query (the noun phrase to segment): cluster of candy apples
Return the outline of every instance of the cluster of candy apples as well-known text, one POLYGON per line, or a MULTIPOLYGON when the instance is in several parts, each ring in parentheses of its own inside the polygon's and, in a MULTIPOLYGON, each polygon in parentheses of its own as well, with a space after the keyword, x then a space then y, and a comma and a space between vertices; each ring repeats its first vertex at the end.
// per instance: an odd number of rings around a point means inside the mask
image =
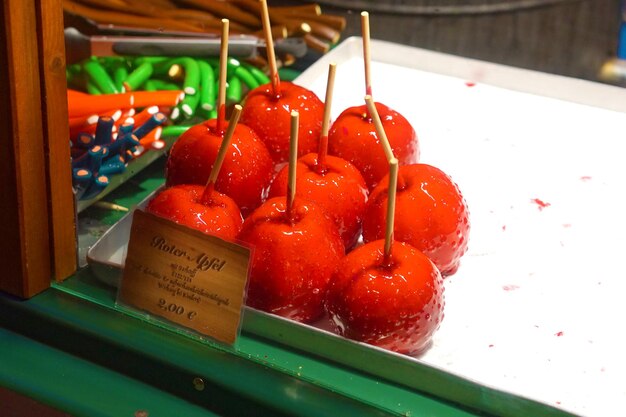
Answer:
POLYGON ((228 123, 222 110, 219 117, 191 128, 174 144, 167 161, 165 190, 148 204, 148 211, 229 240, 236 240, 254 248, 247 302, 249 306, 307 323, 318 320, 327 313, 339 334, 398 352, 413 354, 425 349, 443 317, 443 276, 454 273, 467 247, 469 222, 466 204, 456 184, 442 171, 432 166, 418 163, 419 147, 414 129, 403 116, 370 98, 367 105, 347 109, 330 126, 330 112, 335 66, 331 63, 325 104, 313 92, 294 84, 280 81, 275 73, 270 83, 250 92, 242 108, 236 107, 228 123), (390 165, 401 167, 390 176, 390 165))

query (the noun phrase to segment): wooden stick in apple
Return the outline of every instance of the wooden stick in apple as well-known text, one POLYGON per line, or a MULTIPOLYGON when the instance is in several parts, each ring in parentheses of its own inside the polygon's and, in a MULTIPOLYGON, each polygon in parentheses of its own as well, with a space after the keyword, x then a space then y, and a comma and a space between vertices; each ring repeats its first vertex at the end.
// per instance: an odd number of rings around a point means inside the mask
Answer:
POLYGON ((243 219, 239 208, 234 200, 225 194, 215 190, 215 184, 235 131, 242 109, 238 104, 234 109, 225 134, 222 140, 207 182, 205 186, 194 184, 177 184, 162 191, 149 202, 146 208, 148 212, 167 218, 177 223, 229 240, 233 240, 241 230, 243 219))
MULTIPOLYGON (((443 285, 440 273, 428 257, 415 248, 399 239, 395 240, 394 235, 396 186, 395 179, 398 174, 398 160, 394 157, 389 164, 389 184, 382 183, 376 188, 381 194, 377 200, 383 207, 377 225, 385 228, 385 238, 370 241, 347 254, 336 267, 326 293, 325 306, 330 320, 338 334, 383 348, 406 354, 418 354, 426 349, 443 316, 443 285), (383 204, 387 206, 385 212, 383 204)), ((398 219, 401 223, 403 219, 399 208, 398 219)))
POLYGON ((300 126, 299 151, 300 156, 313 152, 318 149, 322 123, 323 109, 323 103, 312 91, 287 81, 281 82, 278 73, 266 0, 261 0, 261 7, 263 27, 265 37, 271 82, 257 87, 247 94, 244 103, 242 117, 242 122, 254 130, 267 147, 276 165, 281 164, 288 161, 290 132, 289 127, 292 109, 300 112, 299 122, 300 126))
MULTIPOLYGON (((190 127, 177 139, 169 153, 166 169, 166 183, 168 187, 181 184, 196 184, 202 187, 207 184, 219 150, 225 144, 226 116, 226 91, 228 55, 229 27, 229 19, 222 19, 222 26, 218 82, 217 113, 216 117, 190 127)), ((228 195, 236 202, 245 217, 261 204, 265 197, 274 173, 273 162, 268 149, 251 127, 238 122, 230 146, 231 151, 225 157, 224 166, 229 175, 222 175, 215 184, 216 190, 228 195)))
POLYGON ((325 161, 328 150, 328 135, 330 124, 330 117, 336 69, 336 63, 330 63, 329 68, 326 92, 325 98, 324 113, 322 123, 322 128, 319 146, 318 149, 318 156, 316 168, 318 173, 322 173, 325 169, 325 161))
POLYGON ((292 111, 291 114, 290 147, 289 160, 289 166, 286 209, 286 215, 289 221, 293 222, 292 209, 296 191, 296 171, 298 155, 298 135, 299 113, 296 111, 292 111))
POLYGON ((205 188, 203 199, 208 199, 214 190, 215 184, 227 152, 241 114, 242 108, 240 105, 235 105, 225 134, 214 163, 207 182, 205 188))
MULTIPOLYGON (((396 228, 398 240, 410 244, 427 255, 434 263, 444 276, 456 273, 461 256, 466 252, 469 229, 468 210, 464 199, 454 181, 438 168, 423 164, 408 164, 394 174, 390 170, 387 194, 387 211, 385 212, 384 199, 378 198, 385 190, 384 180, 372 190, 363 223, 363 239, 367 243, 383 238, 382 224, 385 223, 385 263, 389 259, 395 219, 390 222, 390 214, 394 213, 396 190, 401 193, 400 212, 413 214, 399 217, 396 228)), ((365 96, 365 102, 390 165, 393 160, 397 161, 393 154, 374 102, 370 96, 365 96)))
POLYGON ((384 261, 385 265, 391 266, 391 255, 394 236, 395 207, 398 172, 398 161, 396 158, 392 158, 389 162, 389 179, 388 196, 387 213, 385 234, 384 255, 384 261))
POLYGON ((365 80, 366 94, 372 96, 371 79, 371 64, 370 66, 371 59, 370 36, 369 17, 369 13, 365 11, 361 12, 361 17, 363 48, 364 68, 365 80))
MULTIPOLYGON (((330 63, 329 70, 323 119, 318 149, 317 153, 311 152, 299 157, 297 164, 297 183, 299 196, 316 204, 326 211, 329 216, 334 222, 341 236, 345 246, 348 250, 355 246, 361 231, 361 221, 366 207, 368 191, 364 178, 357 168, 346 160, 328 154, 328 135, 332 97, 336 67, 336 63, 330 63)), ((288 189, 289 170, 293 165, 284 167, 276 176, 269 190, 269 197, 285 196, 288 189)), ((306 128, 299 122, 299 132, 306 128)))
POLYGON ((371 95, 366 95, 365 100, 367 107, 375 127, 376 132, 379 138, 388 161, 395 157, 391 146, 388 139, 381 120, 371 95))
POLYGON ((218 111, 217 118, 217 128, 218 132, 222 133, 225 116, 226 89, 227 71, 228 49, 229 19, 222 19, 222 30, 220 48, 220 64, 219 73, 218 94, 217 107, 218 111))
POLYGON ((294 110, 289 113, 290 129, 289 164, 280 172, 289 175, 281 188, 287 193, 267 200, 248 217, 238 237, 240 241, 254 248, 253 256, 251 260, 247 302, 249 306, 302 322, 311 322, 321 317, 323 313, 323 299, 334 269, 344 253, 344 246, 336 226, 324 209, 311 201, 296 194, 296 181, 299 120, 299 113, 294 110))
MULTIPOLYGON (((343 158, 357 167, 361 172, 371 191, 388 172, 388 162, 393 148, 400 165, 404 165, 417 162, 419 158, 419 145, 415 131, 408 121, 399 113, 379 102, 374 104, 372 100, 372 105, 365 105, 350 107, 344 110, 336 119, 330 129, 328 137, 329 145, 329 154, 343 158), (373 130, 374 118, 371 109, 375 104, 376 112, 382 116, 382 121, 387 130, 388 141, 384 142, 373 130), (383 153, 378 147, 380 142, 383 146, 383 153)), ((366 93, 368 97, 372 97, 371 65, 369 16, 368 12, 361 12, 363 47, 363 56, 366 93)))
MULTIPOLYGON (((375 130, 385 153, 385 155, 388 161, 391 161, 392 159, 396 159, 386 133, 378 112, 375 105, 374 101, 370 95, 366 95, 365 100, 367 107, 375 127, 375 130)), ((400 188, 403 189, 405 185, 401 177, 396 180, 400 182, 400 188)))
POLYGON ((262 18, 263 32, 265 37, 267 53, 268 62, 270 69, 270 76, 273 92, 275 96, 280 95, 280 81, 277 67, 270 21, 268 8, 266 0, 261 0, 262 10, 262 18))
MULTIPOLYGON (((374 129, 376 129, 376 133, 380 139, 380 144, 382 145, 385 152, 385 156, 390 164, 392 159, 396 159, 398 161, 393 153, 389 139, 386 132, 377 110, 374 101, 370 95, 366 95, 365 98, 365 103, 372 119, 372 122, 374 122, 374 129)), ((396 184, 399 180, 400 184, 400 188, 404 189, 404 182, 401 177, 399 179, 396 175, 396 184)), ((394 185, 394 189, 396 188, 394 185)), ((394 203, 395 205, 395 198, 394 203)))

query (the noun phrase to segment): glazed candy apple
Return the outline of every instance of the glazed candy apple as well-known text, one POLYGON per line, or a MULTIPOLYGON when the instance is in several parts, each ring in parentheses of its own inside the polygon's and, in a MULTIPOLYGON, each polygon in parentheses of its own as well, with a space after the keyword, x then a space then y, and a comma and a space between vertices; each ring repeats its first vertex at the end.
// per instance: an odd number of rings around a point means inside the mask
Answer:
MULTIPOLYGON (((333 124, 329 133, 329 154, 341 157, 356 166, 362 173, 371 191, 388 171, 388 159, 383 150, 373 122, 366 105, 351 107, 343 111, 333 124)), ((395 157, 399 160, 400 165, 415 163, 419 160, 420 152, 417 136, 411 124, 399 113, 380 103, 375 104, 395 157)))
POLYGON ((359 247, 344 257, 339 264, 329 286, 326 301, 326 308, 337 332, 343 336, 404 354, 417 354, 427 348, 443 317, 444 298, 442 277, 436 267, 424 254, 407 244, 400 242, 394 242, 390 263, 386 264, 383 247, 385 240, 378 240, 359 247))
POLYGON ((300 126, 298 140, 298 157, 317 150, 322 125, 323 109, 323 103, 314 93, 305 88, 289 82, 281 81, 279 88, 280 93, 275 94, 271 84, 267 84, 260 86, 248 93, 245 99, 241 121, 254 130, 267 147, 275 163, 281 163, 287 161, 289 152, 290 118, 291 111, 298 111, 300 115, 300 126))
POLYGON ((215 190, 215 185, 229 148, 241 113, 241 106, 235 105, 229 126, 220 144, 213 166, 208 175, 204 186, 184 184, 174 186, 163 191, 150 201, 147 207, 148 212, 167 218, 173 221, 228 240, 233 240, 241 229, 243 220, 237 204, 229 197, 215 190))
MULTIPOLYGON (((296 171, 298 196, 315 203, 323 209, 334 222, 339 231, 346 249, 350 249, 356 244, 361 232, 361 224, 365 210, 368 192, 365 181, 360 173, 352 164, 338 157, 325 156, 323 168, 318 166, 318 153, 309 153, 298 160, 296 171)), ((279 172, 270 189, 269 197, 286 195, 288 180, 288 165, 279 172)))
POLYGON ((149 202, 146 211, 171 220, 175 222, 227 240, 234 240, 241 229, 243 220, 239 209, 236 204, 231 198, 212 189, 205 191, 205 186, 195 185, 179 185, 164 190, 149 202))
POLYGON ((311 202, 298 198, 293 201, 291 221, 286 213, 287 202, 285 197, 277 197, 268 200, 245 220, 239 239, 248 244, 254 249, 251 263, 247 302, 249 306, 302 322, 310 322, 320 317, 323 313, 323 299, 331 276, 344 253, 344 247, 336 228, 332 221, 327 218, 323 210, 311 202))
MULTIPOLYGON (((394 233, 394 239, 411 244, 431 259, 444 276, 454 274, 458 268, 460 259, 467 249, 470 226, 468 209, 460 190, 450 177, 437 168, 426 164, 415 164, 400 167, 397 190, 394 233)), ((384 178, 378 186, 371 193, 363 224, 363 236, 366 243, 384 237, 387 199, 388 178, 384 178)))
MULTIPOLYGON (((215 186, 217 190, 231 197, 237 204, 245 216, 262 203, 274 173, 273 162, 266 147, 249 127, 238 123, 235 129, 228 153, 224 161, 222 169, 215 186)), ((166 185, 171 186, 181 184, 206 184, 221 143, 224 133, 217 130, 217 119, 211 119, 188 129, 174 144, 168 157, 166 169, 166 185)), ((224 130, 228 122, 224 121, 224 130)))

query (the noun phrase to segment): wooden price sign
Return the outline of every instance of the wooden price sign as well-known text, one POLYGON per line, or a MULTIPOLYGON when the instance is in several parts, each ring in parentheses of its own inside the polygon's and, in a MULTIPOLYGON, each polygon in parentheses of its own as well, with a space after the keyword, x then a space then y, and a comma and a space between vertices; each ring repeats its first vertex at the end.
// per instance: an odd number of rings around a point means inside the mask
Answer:
POLYGON ((234 344, 238 332, 247 279, 250 250, 239 245, 191 229, 142 211, 135 210, 124 271, 118 296, 120 302, 161 317, 225 343, 234 344))

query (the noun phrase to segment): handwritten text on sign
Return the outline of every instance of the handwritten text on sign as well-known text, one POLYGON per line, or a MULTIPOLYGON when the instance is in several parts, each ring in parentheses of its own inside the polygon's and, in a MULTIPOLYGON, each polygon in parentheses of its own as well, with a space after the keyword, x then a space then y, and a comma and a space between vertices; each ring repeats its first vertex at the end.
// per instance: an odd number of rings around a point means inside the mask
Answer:
POLYGON ((226 343, 233 344, 237 336, 244 299, 250 253, 248 249, 230 242, 178 225, 168 220, 137 210, 134 215, 124 272, 119 293, 119 300, 124 303, 192 329, 226 343))

